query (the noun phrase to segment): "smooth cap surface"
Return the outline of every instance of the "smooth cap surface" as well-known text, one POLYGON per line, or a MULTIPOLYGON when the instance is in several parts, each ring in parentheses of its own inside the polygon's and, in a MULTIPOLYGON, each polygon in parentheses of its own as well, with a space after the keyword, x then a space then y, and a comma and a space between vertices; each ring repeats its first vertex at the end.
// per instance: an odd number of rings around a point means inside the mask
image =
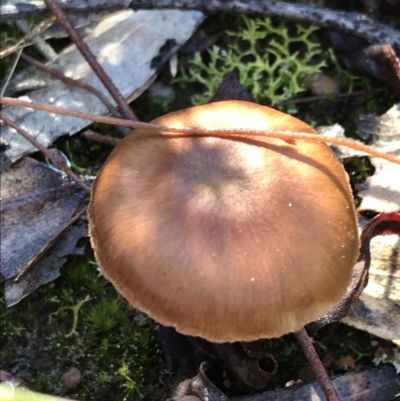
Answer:
MULTIPOLYGON (((89 211, 91 238, 96 257, 105 275, 131 304, 162 324, 175 327, 179 332, 217 342, 250 341, 255 339, 276 337, 295 331, 329 311, 345 293, 358 253, 359 242, 352 196, 346 173, 327 145, 298 139, 293 144, 267 137, 247 137, 226 139, 211 137, 185 137, 175 138, 152 135, 138 129, 119 143, 101 169, 94 186, 89 211)), ((241 101, 227 101, 208 104, 170 114, 153 121, 158 124, 177 127, 183 126, 265 130, 276 129, 316 133, 311 127, 295 118, 267 107, 241 101)))

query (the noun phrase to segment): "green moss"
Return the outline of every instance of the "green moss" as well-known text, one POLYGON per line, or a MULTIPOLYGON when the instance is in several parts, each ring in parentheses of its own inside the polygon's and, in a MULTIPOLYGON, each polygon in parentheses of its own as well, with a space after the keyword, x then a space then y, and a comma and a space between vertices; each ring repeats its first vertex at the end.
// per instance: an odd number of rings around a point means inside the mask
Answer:
POLYGON ((12 308, 6 309, 3 301, 0 306, 1 325, 0 340, 0 357, 2 368, 30 382, 37 391, 58 396, 67 396, 73 399, 88 401, 106 399, 114 399, 132 401, 161 399, 165 398, 163 379, 164 371, 161 354, 155 339, 153 322, 132 309, 99 272, 95 263, 90 259, 83 260, 75 256, 62 270, 62 276, 50 285, 44 286, 12 308), (64 389, 60 377, 72 367, 78 368, 83 376, 81 384, 75 389, 64 389))
POLYGON ((375 170, 370 161, 369 157, 359 157, 355 158, 351 158, 344 161, 344 166, 348 172, 350 179, 352 185, 360 184, 364 182, 367 178, 373 174, 375 170))
MULTIPOLYGON (((11 23, 7 24, 0 24, 0 41, 5 44, 1 46, 2 52, 6 47, 10 46, 15 45, 22 36, 15 24, 11 23)), ((0 82, 7 79, 12 69, 16 59, 15 52, 13 56, 10 55, 2 60, 1 59, 0 78, 0 82)), ((4 84, 4 82, 1 83, 4 84)))
POLYGON ((193 96, 192 100, 193 104, 199 104, 206 103, 212 96, 223 77, 235 67, 239 68, 240 81, 245 88, 252 93, 258 103, 265 104, 274 104, 292 97, 307 89, 304 80, 305 76, 318 72, 325 66, 325 61, 318 60, 318 56, 323 52, 319 44, 315 39, 313 34, 318 28, 311 26, 295 25, 290 26, 284 22, 274 22, 270 19, 254 19, 243 16, 237 19, 236 30, 227 31, 227 47, 214 45, 204 58, 200 53, 196 53, 187 70, 181 72, 175 81, 183 83, 197 82, 202 84, 204 88, 203 92, 193 96))
MULTIPOLYGON (((121 308, 121 298, 116 298, 111 300, 101 300, 98 304, 94 306, 88 314, 88 323, 91 324, 94 329, 101 329, 107 331, 112 330, 116 325, 121 318, 120 314, 121 308)), ((103 344, 107 346, 107 342, 103 344)))
POLYGON ((21 334, 25 329, 24 327, 20 327, 17 322, 14 322, 11 317, 11 312, 10 310, 6 310, 4 304, 4 299, 1 299, 0 302, 1 306, 0 321, 0 332, 4 337, 15 336, 20 336, 21 334))

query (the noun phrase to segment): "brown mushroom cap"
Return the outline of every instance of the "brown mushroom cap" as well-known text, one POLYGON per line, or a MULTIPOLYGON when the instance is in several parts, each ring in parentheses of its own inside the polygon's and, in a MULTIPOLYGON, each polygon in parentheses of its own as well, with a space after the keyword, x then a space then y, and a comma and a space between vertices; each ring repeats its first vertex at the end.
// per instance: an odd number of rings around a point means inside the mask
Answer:
MULTIPOLYGON (((234 137, 227 139, 212 137, 184 137, 176 138, 152 135, 139 129, 120 142, 102 168, 96 180, 89 209, 90 233, 96 257, 105 275, 131 304, 162 324, 175 327, 181 333, 204 338, 214 342, 250 341, 255 339, 276 337, 295 331, 329 311, 345 293, 358 255, 359 242, 352 196, 346 173, 329 147, 322 143, 298 140, 292 144, 268 137, 234 137)), ((275 129, 316 133, 311 127, 295 118, 270 108, 241 101, 225 101, 187 109, 164 116, 153 121, 164 126, 264 130, 275 129)))

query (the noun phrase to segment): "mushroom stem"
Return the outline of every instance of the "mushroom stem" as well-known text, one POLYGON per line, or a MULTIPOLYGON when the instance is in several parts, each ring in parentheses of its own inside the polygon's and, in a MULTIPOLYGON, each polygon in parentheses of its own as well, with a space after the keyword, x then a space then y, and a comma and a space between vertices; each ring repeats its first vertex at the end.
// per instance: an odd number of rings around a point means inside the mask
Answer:
POLYGON ((341 401, 336 391, 330 378, 327 373, 325 368, 322 363, 317 353, 313 344, 304 327, 297 332, 293 333, 300 344, 303 350, 306 357, 310 363, 316 375, 317 379, 320 384, 323 391, 328 401, 341 401))

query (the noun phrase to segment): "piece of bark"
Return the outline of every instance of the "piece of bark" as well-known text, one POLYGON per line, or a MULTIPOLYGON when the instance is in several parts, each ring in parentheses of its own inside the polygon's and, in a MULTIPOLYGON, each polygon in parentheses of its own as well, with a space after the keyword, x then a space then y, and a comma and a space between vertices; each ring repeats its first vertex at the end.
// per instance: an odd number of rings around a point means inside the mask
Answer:
MULTIPOLYGON (((400 384, 394 368, 386 366, 384 367, 374 367, 360 373, 355 373, 339 376, 333 379, 334 384, 342 401, 392 401, 400 391, 400 384)), ((293 385, 284 389, 273 391, 267 391, 252 395, 239 397, 233 397, 230 401, 324 401, 325 397, 318 383, 314 380, 313 382, 293 385)))

